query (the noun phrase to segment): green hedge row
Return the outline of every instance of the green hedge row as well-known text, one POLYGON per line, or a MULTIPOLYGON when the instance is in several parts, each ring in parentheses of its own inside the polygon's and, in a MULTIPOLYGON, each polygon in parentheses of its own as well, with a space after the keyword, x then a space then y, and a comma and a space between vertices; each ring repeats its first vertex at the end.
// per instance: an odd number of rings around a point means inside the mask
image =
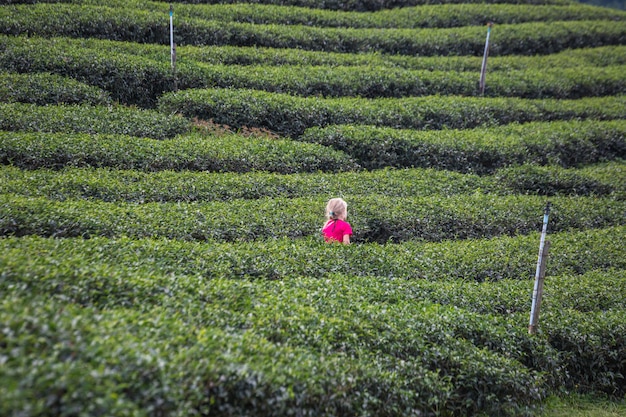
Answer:
MULTIPOLYGON (((528 370, 514 360, 472 345, 469 341, 443 336, 434 344, 424 332, 424 323, 406 316, 401 324, 412 326, 402 329, 389 318, 380 324, 375 323, 382 307, 368 309, 371 315, 360 324, 354 319, 335 320, 323 307, 298 309, 287 315, 288 296, 302 296, 304 289, 297 289, 255 297, 264 307, 252 312, 244 325, 254 327, 244 332, 237 320, 242 313, 232 304, 223 312, 195 297, 184 299, 178 290, 164 305, 141 311, 125 309, 101 310, 90 306, 82 307, 42 297, 14 296, 3 298, 0 316, 7 330, 3 337, 2 352, 7 370, 4 376, 8 393, 0 406, 4 413, 36 412, 42 415, 68 414, 76 409, 93 415, 114 413, 118 415, 242 415, 271 416, 280 414, 357 416, 367 414, 385 416, 414 414, 433 416, 445 411, 463 417, 482 412, 506 416, 522 416, 540 400, 543 389, 538 373, 528 370), (377 342, 379 325, 388 328, 387 344, 377 342), (305 329, 327 322, 317 334, 305 329)), ((425 318, 456 314, 426 303, 410 303, 411 307, 423 310, 425 318)), ((245 300, 251 290, 222 284, 223 295, 232 301, 245 300)), ((202 285, 181 277, 177 285, 189 292, 215 288, 215 283, 202 285)), ((107 271, 106 276, 123 281, 126 275, 107 271)), ((334 297, 325 304, 339 306, 339 300, 334 297)), ((115 287, 101 280, 105 289, 115 287)), ((498 329, 504 335, 507 329, 501 325, 498 329)), ((213 299, 215 290, 206 294, 213 299)))
MULTIPOLYGON (((512 24, 537 21, 541 22, 579 20, 611 20, 618 21, 626 19, 626 12, 597 7, 581 5, 577 7, 568 6, 516 4, 479 4, 475 3, 423 5, 416 7, 406 6, 369 13, 357 12, 349 12, 339 13, 335 11, 291 6, 236 3, 238 4, 178 4, 174 10, 176 19, 199 19, 260 24, 289 25, 300 25, 324 27, 373 28, 441 28, 478 25, 483 25, 490 21, 500 24, 512 24)), ((76 0, 73 4, 127 8, 155 13, 163 13, 164 5, 158 2, 130 1, 76 0)))
MULTIPOLYGON (((282 66, 287 65, 330 66, 378 66, 435 71, 471 71, 476 72, 480 70, 482 57, 474 56, 406 56, 371 53, 352 54, 277 48, 218 46, 203 47, 193 46, 177 46, 177 56, 179 65, 191 65, 193 60, 218 65, 243 65, 282 66)), ((148 58, 162 64, 170 62, 170 49, 162 45, 146 44, 95 39, 51 38, 29 37, 0 35, 0 52, 12 56, 2 60, 2 64, 8 68, 13 66, 22 71, 32 71, 31 66, 61 70, 60 64, 66 64, 67 71, 77 71, 82 68, 73 63, 81 60, 84 54, 93 61, 95 53, 104 54, 110 58, 121 54, 131 61, 139 57, 148 58), (54 56, 67 56, 67 62, 57 62, 54 56)), ((489 75, 495 71, 528 70, 598 66, 596 67, 626 65, 626 45, 571 49, 549 55, 535 56, 490 56, 488 63, 489 75)), ((127 67, 120 66, 119 71, 127 67)))
MULTIPOLYGON (((550 164, 569 167, 626 157, 626 120, 606 121, 582 121, 554 122, 537 122, 476 129, 429 131, 404 130, 360 125, 343 125, 308 129, 299 139, 306 142, 317 143, 343 151, 352 156, 363 168, 374 169, 391 166, 396 167, 433 167, 464 172, 492 173, 499 168, 527 163, 550 164)), ((520 190, 526 189, 531 184, 518 184, 520 190)))
MULTIPOLYGON (((259 0, 254 3, 269 5, 304 7, 312 9, 323 9, 362 12, 434 4, 478 3, 503 4, 511 3, 511 0, 439 0, 435 1, 431 0, 353 0, 348 2, 333 0, 329 1, 301 0, 259 0)), ((129 2, 122 2, 118 0, 38 0, 0 0, 0 4, 21 4, 44 3, 68 3, 77 4, 108 5, 129 4, 129 2)), ((175 0, 167 3, 183 3, 176 6, 176 11, 180 7, 185 7, 185 4, 240 4, 235 0, 175 0)), ((580 5, 572 0, 517 0, 515 4, 550 5, 580 5)), ((139 4, 146 8, 145 2, 139 4)), ((155 0, 156 5, 160 0, 155 0)))
MULTIPOLYGON (((414 6, 433 4, 452 4, 459 3, 459 0, 379 0, 354 0, 350 1, 326 0, 322 1, 308 0, 259 0, 258 3, 263 4, 283 5, 334 10, 353 11, 363 12, 414 6)), ((524 4, 547 5, 549 4, 564 5, 572 4, 571 0, 519 0, 515 3, 524 4)), ((201 3, 218 4, 224 4, 237 3, 237 0, 190 0, 183 2, 195 4, 201 3)), ((509 3, 509 0, 489 0, 485 1, 473 0, 463 0, 462 3, 482 3, 484 2, 494 4, 505 3, 509 3)), ((178 0, 173 3, 181 3, 184 1, 178 0)))
POLYGON ((108 134, 77 134, 30 132, 0 132, 0 164, 10 164, 27 169, 48 168, 58 169, 66 166, 81 167, 108 167, 120 169, 133 169, 143 171, 182 170, 224 172, 244 172, 256 170, 285 173, 325 171, 329 172, 358 169, 358 165, 342 152, 329 149, 323 146, 270 138, 249 138, 235 134, 216 135, 197 132, 167 140, 163 140, 108 134))
MULTIPOLYGON (((1 36, 0 67, 17 72, 46 71, 80 80, 108 91, 115 100, 144 107, 153 107, 161 93, 174 90, 175 84, 179 89, 205 87, 242 87, 309 95, 381 97, 399 97, 409 95, 440 94, 476 95, 480 63, 477 57, 440 58, 434 59, 420 58, 419 65, 412 62, 416 58, 385 57, 369 54, 367 60, 346 54, 309 53, 309 58, 303 58, 301 51, 294 60, 288 54, 258 49, 241 51, 236 48, 220 48, 218 52, 208 48, 187 47, 188 52, 179 51, 180 60, 175 80, 168 63, 170 58, 168 48, 122 42, 89 40, 8 38, 1 36), (208 66, 195 60, 212 62, 208 66), (217 61, 223 61, 228 65, 222 65, 217 61), (262 66, 250 65, 259 62, 262 66), (283 66, 288 63, 297 66, 283 66)), ((563 59, 534 58, 536 65, 521 57, 500 57, 500 64, 490 61, 490 68, 497 67, 507 70, 491 72, 488 76, 486 95, 573 98, 591 95, 611 95, 625 92, 623 63, 618 60, 613 62, 607 60, 607 56, 626 56, 613 48, 598 50, 582 50, 569 55, 562 54, 563 59), (607 64, 602 68, 592 68, 598 61, 607 64), (568 62, 575 62, 576 68, 568 68, 568 62), (511 69, 521 67, 519 72, 511 69)))
MULTIPOLYGON (((159 139, 170 139, 182 134, 190 133, 192 126, 190 121, 182 117, 174 115, 167 115, 156 111, 144 110, 122 106, 61 105, 53 105, 41 106, 33 104, 13 103, 0 103, 0 130, 11 131, 65 133, 78 133, 127 135, 146 138, 159 139)), ((8 133, 1 133, 3 145, 8 145, 1 153, 5 159, 11 152, 11 146, 6 142, 8 133)), ((63 145, 69 150, 72 146, 72 138, 63 145)), ((27 146, 28 140, 23 132, 18 135, 26 140, 23 146, 27 146)), ((36 152, 27 157, 31 160, 37 159, 36 152)), ((80 153, 85 154, 89 153, 89 148, 82 148, 80 153)), ((45 145, 49 148, 54 147, 54 140, 45 145)), ((58 135, 57 143, 62 142, 62 136, 58 135)), ((51 155, 47 154, 39 157, 44 159, 51 155)), ((48 164, 57 164, 52 160, 48 160, 48 164)), ((63 157, 71 159, 68 153, 63 157)), ((132 139, 126 141, 128 147, 132 139)), ((38 136, 33 135, 31 141, 38 136)))
POLYGON ((196 117, 235 127, 253 126, 266 128, 284 136, 299 137, 307 129, 315 126, 322 127, 335 124, 373 125, 412 129, 464 129, 487 125, 500 125, 519 122, 583 119, 609 120, 623 118, 626 96, 621 96, 572 100, 534 100, 514 98, 490 98, 441 96, 412 97, 399 99, 383 98, 375 99, 353 98, 339 98, 323 99, 316 97, 300 97, 254 90, 224 89, 191 89, 163 95, 159 101, 159 110, 168 113, 179 112, 188 117, 196 117))
POLYGON ((623 161, 612 164, 600 164, 594 167, 577 169, 563 169, 555 167, 542 167, 527 165, 516 167, 505 168, 497 172, 494 179, 506 188, 515 193, 535 193, 548 196, 565 194, 574 195, 611 195, 617 199, 625 199, 626 195, 626 165, 623 161))
MULTIPOLYGON (((405 197, 424 196, 441 194, 447 196, 477 192, 493 192, 501 189, 494 178, 429 169, 401 170, 385 170, 370 172, 311 173, 301 174, 279 174, 264 172, 237 173, 181 172, 164 171, 158 172, 147 172, 111 169, 67 168, 60 171, 43 169, 33 170, 24 170, 11 166, 0 166, 0 188, 1 192, 63 200, 68 199, 96 199, 105 201, 152 202, 203 201, 267 198, 288 198, 312 196, 381 194, 389 196, 405 197)), ((587 182, 598 181, 598 190, 611 187, 610 183, 589 178, 587 182)))
MULTIPOLYGON (((45 198, 27 197, 4 194, 0 197, 0 235, 13 235, 20 236, 32 234, 61 237, 84 236, 106 236, 163 237, 188 240, 247 241, 286 237, 319 236, 324 219, 323 209, 327 200, 320 197, 288 199, 283 198, 196 203, 148 203, 144 204, 77 200, 54 201, 45 198)), ((543 198, 531 196, 498 196, 488 195, 434 196, 411 198, 400 198, 375 195, 348 198, 355 242, 397 242, 415 239, 434 241, 453 239, 472 239, 505 235, 525 234, 540 229, 544 202, 543 198)), ((555 231, 605 227, 624 224, 624 202, 607 199, 579 197, 554 197, 550 230, 555 231)))
POLYGON ((110 105, 112 101, 109 93, 99 88, 85 84, 67 77, 45 73, 38 73, 22 74, 0 71, 0 102, 15 102, 30 103, 39 105, 56 104, 77 104, 110 105))
MULTIPOLYGON (((180 65, 177 71, 179 88, 243 88, 308 96, 340 97, 347 96, 357 96, 366 98, 435 95, 479 96, 479 72, 419 71, 385 67, 359 66, 334 67, 320 66, 252 66, 210 65, 196 63, 192 65, 180 65)), ((570 69, 551 69, 496 72, 489 74, 484 95, 492 97, 552 98, 567 99, 626 94, 626 66, 596 67, 580 67, 570 69)))
MULTIPOLYGON (((607 294, 606 281, 623 287, 624 271, 592 271, 582 276, 548 278, 539 339, 526 335, 526 323, 533 280, 505 281, 483 285, 458 281, 442 283, 334 275, 327 279, 292 276, 276 280, 250 282, 218 278, 208 281, 196 275, 167 274, 142 261, 143 252, 124 251, 124 264, 116 257, 109 259, 111 252, 122 254, 121 248, 149 246, 148 254, 161 253, 182 263, 180 246, 166 242, 34 240, 30 239, 9 240, 10 250, 3 250, 6 289, 18 294, 40 295, 99 309, 126 308, 140 314, 160 306, 186 312, 190 324, 199 323, 206 332, 213 327, 233 330, 242 328, 277 345, 306 349, 311 353, 332 355, 341 352, 371 359, 387 354, 409 361, 416 354, 427 369, 437 370, 454 379, 446 388, 468 388, 465 374, 480 370, 476 360, 482 357, 476 346, 505 372, 486 372, 494 379, 504 378, 521 363, 532 372, 544 372, 543 389, 576 389, 584 392, 599 391, 618 396, 624 393, 624 302, 617 294, 607 294), (608 309, 572 306, 571 298, 553 298, 553 294, 562 291, 570 295, 585 293, 597 297, 608 309), (466 361, 450 360, 463 349, 466 361), (508 366, 500 361, 505 358, 512 361, 508 366), (441 308, 431 303, 452 305, 441 308)), ((204 264, 202 246, 187 254, 194 264, 204 264)), ((178 349, 184 339, 174 338, 178 349)), ((396 248, 388 248, 384 251, 391 254, 396 248)))
MULTIPOLYGON (((430 300, 443 304, 457 305, 476 312, 500 315, 528 311, 537 260, 540 236, 538 231, 527 235, 483 239, 424 243, 415 241, 383 245, 372 243, 346 246, 326 245, 316 238, 295 240, 287 238, 250 242, 199 242, 159 239, 134 239, 123 237, 112 239, 95 236, 90 239, 59 239, 34 236, 0 238, 4 262, 11 260, 6 269, 18 271, 12 276, 24 278, 28 270, 46 272, 59 259, 65 259, 64 267, 71 271, 99 264, 124 266, 132 274, 159 271, 167 276, 191 275, 212 279, 245 279, 278 280, 301 276, 325 280, 338 276, 357 277, 376 277, 398 283, 405 282, 416 292, 413 298, 430 300), (484 298, 469 294, 486 293, 484 298)), ((567 308, 583 312, 608 310, 619 307, 619 299, 625 287, 601 284, 602 276, 610 283, 622 276, 608 270, 626 270, 626 258, 622 255, 626 240, 626 226, 617 226, 603 229, 549 233, 547 238, 551 243, 547 267, 545 308, 567 308), (591 274, 599 282, 578 286, 576 281, 582 274, 591 274), (586 288, 598 297, 574 297, 586 288)))
MULTIPOLYGON (((484 49, 485 28, 478 26, 437 29, 384 29, 320 28, 298 25, 263 25, 195 19, 186 19, 177 23, 177 43, 184 45, 221 45, 293 48, 334 52, 374 52, 409 55, 481 55, 484 49)), ((21 35, 89 37, 149 43, 168 44, 168 12, 165 6, 161 14, 122 8, 88 6, 35 4, 24 6, 16 6, 0 9, 0 19, 8 23, 0 28, 1 32, 8 35, 21 35)), ((607 20, 589 20, 585 21, 538 23, 524 23, 509 25, 499 25, 490 49, 494 55, 522 54, 527 55, 554 53, 565 49, 609 45, 621 45, 626 43, 626 26, 607 20)))
POLYGON ((626 185, 623 180, 625 173, 626 163, 615 163, 579 169, 567 169, 526 165, 499 170, 492 176, 479 176, 472 174, 461 174, 450 171, 426 169, 383 170, 368 172, 317 173, 297 174, 278 174, 263 172, 251 172, 244 175, 236 173, 180 172, 164 171, 154 172, 93 168, 66 168, 60 171, 44 169, 24 170, 11 166, 0 166, 1 192, 34 197, 44 197, 57 200, 74 199, 94 199, 112 202, 152 202, 205 201, 268 198, 291 198, 311 196, 379 194, 398 197, 413 197, 435 195, 449 196, 477 192, 495 194, 518 194, 599 196, 606 195, 619 200, 626 200, 626 185))
POLYGON ((8 71, 21 73, 40 72, 50 72, 61 76, 73 78, 81 82, 98 87, 109 92, 114 100, 143 107, 154 107, 156 98, 165 91, 174 91, 174 79, 170 66, 169 59, 160 62, 130 54, 121 54, 96 48, 84 48, 78 44, 74 47, 69 46, 66 41, 60 39, 44 40, 37 38, 32 39, 23 37, 15 38, 3 36, 0 40, 0 67, 8 71))

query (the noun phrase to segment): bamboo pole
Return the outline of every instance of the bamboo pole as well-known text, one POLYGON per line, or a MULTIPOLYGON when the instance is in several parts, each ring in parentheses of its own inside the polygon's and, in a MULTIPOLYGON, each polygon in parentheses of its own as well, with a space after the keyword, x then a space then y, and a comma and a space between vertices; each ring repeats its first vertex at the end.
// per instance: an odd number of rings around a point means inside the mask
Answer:
POLYGON ((546 265, 550 245, 550 241, 546 241, 541 254, 538 276, 535 282, 535 287, 533 291, 532 306, 531 311, 530 322, 528 330, 529 334, 535 334, 538 326, 539 316, 543 294, 543 289, 545 277, 546 265))
POLYGON ((486 75, 487 61, 489 49, 489 44, 491 29, 494 23, 490 22, 487 25, 488 27, 483 57, 481 71, 479 86, 480 90, 480 96, 484 95, 486 80, 486 75))
POLYGON ((172 71, 174 82, 174 91, 177 91, 176 66, 176 46, 174 42, 173 23, 173 17, 174 13, 172 4, 170 4, 169 17, 170 15, 170 40, 171 62, 172 71))
POLYGON ((545 240, 546 237, 551 203, 547 202, 544 212, 542 232, 541 234, 538 260, 536 269, 534 289, 533 291, 531 313, 530 312, 529 334, 535 334, 538 323, 539 312, 543 291, 543 282, 545 278, 545 274, 546 264, 550 242, 545 240))

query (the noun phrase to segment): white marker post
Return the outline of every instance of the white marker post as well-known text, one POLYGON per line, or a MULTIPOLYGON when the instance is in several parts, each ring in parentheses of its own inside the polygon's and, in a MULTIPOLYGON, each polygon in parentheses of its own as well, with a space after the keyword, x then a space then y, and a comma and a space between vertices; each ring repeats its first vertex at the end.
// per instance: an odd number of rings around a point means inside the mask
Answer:
POLYGON ((547 202, 544 212, 543 225, 540 242, 539 255, 536 270, 534 287, 532 299, 532 303, 529 326, 528 330, 529 334, 535 334, 537 327, 540 307, 542 299, 543 289, 543 284, 545 277, 545 272, 546 264, 550 242, 545 240, 550 210, 550 202, 547 202))
POLYGON ((176 47, 174 42, 173 23, 173 15, 174 13, 172 4, 170 4, 169 17, 170 15, 170 39, 171 59, 171 63, 172 71, 174 79, 174 91, 177 91, 176 70, 176 47))
POLYGON ((493 24, 491 21, 487 24, 488 28, 485 45, 483 58, 479 85, 480 91, 481 96, 484 95, 486 76, 487 58, 488 58, 490 34, 493 24))

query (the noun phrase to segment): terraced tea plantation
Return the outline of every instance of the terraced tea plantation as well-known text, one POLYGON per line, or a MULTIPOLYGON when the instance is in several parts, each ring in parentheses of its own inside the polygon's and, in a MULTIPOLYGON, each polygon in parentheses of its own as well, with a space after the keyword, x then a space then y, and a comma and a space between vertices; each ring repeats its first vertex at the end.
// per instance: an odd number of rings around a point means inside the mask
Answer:
POLYGON ((547 397, 581 393, 623 402, 626 391, 626 12, 562 0, 441 1, 413 0, 262 0, 247 4, 215 0, 172 3, 141 0, 0 1, 0 416, 528 416, 540 413, 547 397), (337 196, 348 201, 353 244, 325 244, 320 234, 326 201, 337 196), (551 242, 537 334, 530 334, 528 328, 544 207, 551 202, 547 239, 551 242), (492 25, 484 93, 479 83, 489 21, 492 25), (170 51, 170 16, 174 28, 175 66, 170 51))

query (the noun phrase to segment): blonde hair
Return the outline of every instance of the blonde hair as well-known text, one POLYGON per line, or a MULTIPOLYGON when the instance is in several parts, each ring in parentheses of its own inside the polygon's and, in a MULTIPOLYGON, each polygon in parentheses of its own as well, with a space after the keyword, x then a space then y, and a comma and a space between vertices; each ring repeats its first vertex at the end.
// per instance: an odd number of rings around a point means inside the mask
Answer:
POLYGON ((339 198, 334 198, 329 200, 326 207, 326 217, 329 219, 345 219, 347 216, 347 203, 343 199, 339 198))

